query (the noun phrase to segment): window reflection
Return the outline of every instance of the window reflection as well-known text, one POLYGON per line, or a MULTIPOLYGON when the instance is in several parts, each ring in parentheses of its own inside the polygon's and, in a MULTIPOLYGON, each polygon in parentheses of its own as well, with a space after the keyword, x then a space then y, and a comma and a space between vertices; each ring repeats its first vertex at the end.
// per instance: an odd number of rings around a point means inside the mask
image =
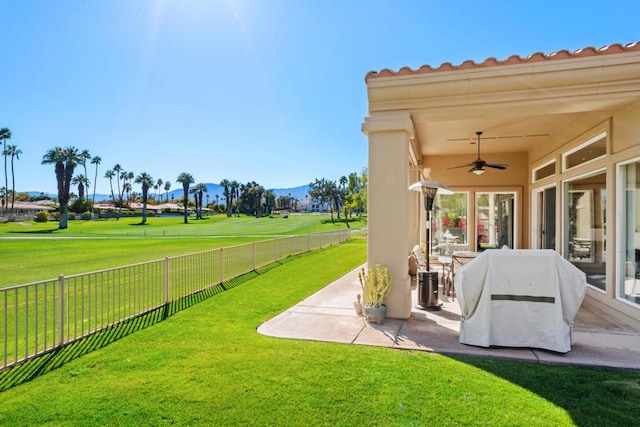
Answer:
POLYGON ((606 245, 604 232, 606 219, 606 174, 602 172, 565 183, 565 257, 580 269, 586 273, 588 284, 605 291, 606 285, 606 272, 605 253, 606 245))
POLYGON ((432 248, 432 253, 443 254, 450 252, 454 248, 458 250, 468 250, 467 207, 468 194, 463 192, 447 195, 436 195, 436 203, 434 203, 434 212, 432 216, 433 243, 432 248))
POLYGON ((622 214, 624 218, 621 224, 623 228, 621 244, 624 252, 624 256, 621 260, 622 264, 622 272, 623 282, 619 288, 619 296, 629 301, 640 304, 640 162, 635 162, 622 167, 622 176, 623 196, 621 201, 622 205, 622 214))
POLYGON ((476 193, 477 239, 478 241, 477 250, 482 251, 486 249, 507 247, 514 248, 514 223, 515 193, 476 193))

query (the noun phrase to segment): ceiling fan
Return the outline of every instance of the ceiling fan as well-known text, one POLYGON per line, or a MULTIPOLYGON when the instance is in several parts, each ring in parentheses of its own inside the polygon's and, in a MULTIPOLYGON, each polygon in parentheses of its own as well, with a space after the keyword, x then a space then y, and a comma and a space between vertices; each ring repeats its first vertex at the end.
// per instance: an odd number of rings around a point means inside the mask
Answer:
POLYGON ((508 165, 504 164, 500 164, 488 163, 480 158, 480 137, 483 132, 478 130, 476 133, 478 140, 477 139, 478 152, 478 156, 476 160, 470 163, 463 165, 450 168, 448 169, 452 169, 472 166, 469 171, 477 175, 480 175, 485 172, 484 167, 494 168, 496 169, 505 170, 508 165))

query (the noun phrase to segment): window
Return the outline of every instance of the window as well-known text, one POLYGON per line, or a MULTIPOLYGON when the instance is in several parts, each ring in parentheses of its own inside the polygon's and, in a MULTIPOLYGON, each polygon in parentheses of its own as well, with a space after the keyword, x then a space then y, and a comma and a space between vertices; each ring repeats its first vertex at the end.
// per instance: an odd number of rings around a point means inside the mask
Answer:
POLYGON ((572 150, 563 155, 563 159, 564 169, 567 170, 589 162, 596 159, 604 157, 606 154, 606 133, 602 133, 597 136, 589 140, 572 150))
POLYGON ((556 249, 556 186, 546 188, 534 191, 535 227, 535 233, 533 237, 535 248, 540 249, 556 249))
POLYGON ((555 173, 556 164, 555 160, 547 164, 539 167, 533 170, 533 181, 534 183, 550 176, 553 176, 555 173))
POLYGON ((604 233, 606 220, 606 174, 604 170, 593 174, 565 182, 564 193, 564 216, 565 220, 564 235, 565 248, 564 252, 567 259, 586 274, 588 284, 604 291, 606 287, 606 271, 605 256, 606 242, 604 233))
POLYGON ((459 192, 449 195, 445 195, 437 194, 432 217, 432 230, 434 230, 434 245, 432 245, 432 252, 438 254, 445 254, 452 245, 459 249, 464 248, 469 249, 468 244, 467 215, 468 193, 464 192, 459 192))
POLYGON ((486 249, 507 247, 514 248, 515 234, 515 193, 511 193, 477 192, 476 197, 477 237, 477 250, 481 251, 486 249))
POLYGON ((618 297, 640 305, 640 160, 636 160, 631 163, 620 166, 618 170, 619 195, 618 200, 618 210, 621 214, 621 220, 618 225, 619 233, 620 256, 618 260, 621 273, 618 285, 618 297))

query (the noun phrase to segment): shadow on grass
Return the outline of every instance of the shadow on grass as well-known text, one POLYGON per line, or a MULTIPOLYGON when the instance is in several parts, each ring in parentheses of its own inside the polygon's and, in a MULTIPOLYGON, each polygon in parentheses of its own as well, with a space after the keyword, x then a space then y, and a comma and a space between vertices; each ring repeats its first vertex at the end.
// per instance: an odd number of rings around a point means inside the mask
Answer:
POLYGON ((622 426, 638 425, 640 418, 640 379, 637 372, 632 371, 601 368, 536 364, 512 362, 481 358, 454 357, 456 360, 483 370, 528 390, 564 409, 571 417, 575 425, 593 425, 622 426))
POLYGON ((60 230, 58 229, 60 228, 53 228, 55 229, 39 230, 30 230, 18 231, 16 230, 12 231, 8 231, 8 234, 48 234, 53 233, 60 230))
POLYGON ((335 225, 346 225, 348 221, 350 227, 366 226, 367 222, 367 217, 357 218, 349 218, 347 222, 343 217, 340 218, 334 217, 334 219, 328 218, 323 218, 321 221, 322 224, 327 224, 331 223, 335 225))
POLYGON ((135 332, 146 328, 160 322, 177 313, 209 298, 236 287, 294 259, 313 253, 315 251, 283 259, 223 283, 215 285, 197 293, 187 296, 158 308, 94 333, 86 337, 26 361, 0 373, 0 392, 29 381, 58 368, 71 361, 96 350, 103 348, 116 341, 135 332))

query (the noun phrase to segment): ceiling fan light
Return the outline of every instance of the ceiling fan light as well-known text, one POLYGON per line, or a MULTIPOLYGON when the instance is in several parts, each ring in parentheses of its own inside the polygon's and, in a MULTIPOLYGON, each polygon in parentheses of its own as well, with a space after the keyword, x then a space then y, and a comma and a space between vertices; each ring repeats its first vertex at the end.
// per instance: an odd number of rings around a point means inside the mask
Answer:
POLYGON ((484 173, 484 169, 474 169, 472 172, 477 175, 482 175, 484 173))

